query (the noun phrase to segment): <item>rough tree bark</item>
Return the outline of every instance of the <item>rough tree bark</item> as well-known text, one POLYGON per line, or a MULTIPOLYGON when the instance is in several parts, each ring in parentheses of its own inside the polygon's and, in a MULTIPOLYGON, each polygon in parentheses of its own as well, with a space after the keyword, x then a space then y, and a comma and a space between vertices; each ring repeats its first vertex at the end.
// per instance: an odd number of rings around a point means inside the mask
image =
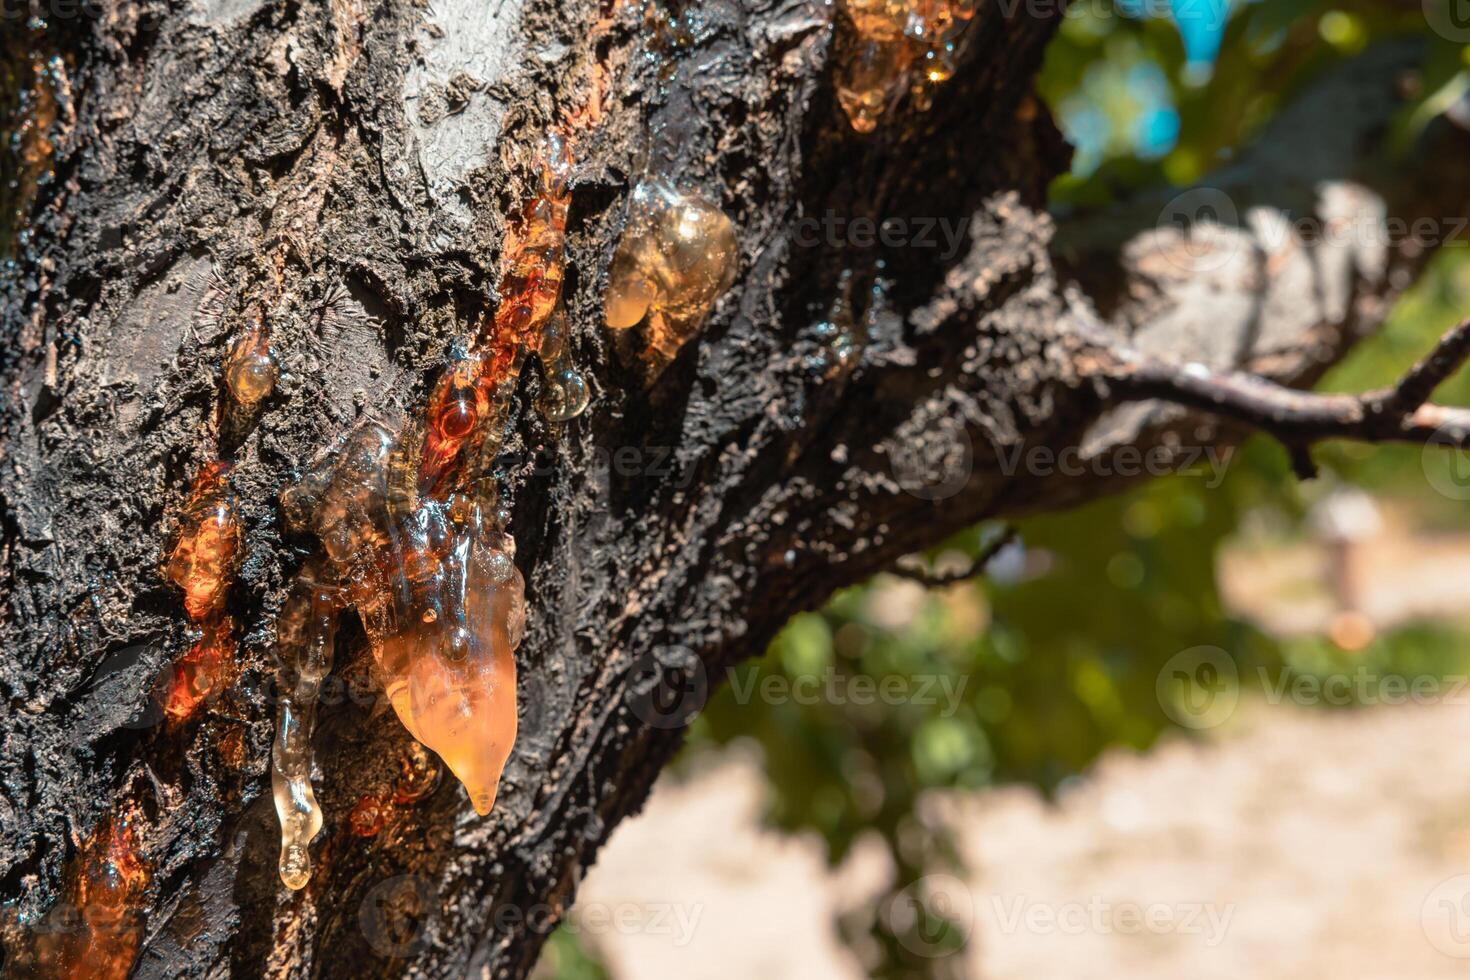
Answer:
MULTIPOLYGON (((0 898, 33 917, 52 905, 74 843, 124 797, 142 801, 152 879, 136 976, 524 976, 612 826, 638 808, 718 669, 762 650, 789 615, 980 518, 1069 505, 1117 486, 1097 465, 1077 477, 1005 465, 1017 447, 1076 448, 1096 460, 1139 445, 1174 451, 1235 439, 1241 429, 1137 398, 1176 395, 1168 369, 1130 386, 1131 351, 1305 384, 1375 324, 1428 252, 1409 241, 1307 243, 1270 234, 1283 214, 1365 221, 1463 214, 1469 183, 1460 133, 1436 123, 1409 157, 1392 162, 1376 149, 1415 50, 1393 44, 1318 82, 1213 184, 1236 211, 1215 221, 1174 191, 1054 225, 1044 194, 1069 152, 1030 86, 1058 13, 987 4, 966 35, 959 72, 926 114, 902 108, 870 139, 851 133, 832 97, 830 9, 815 0, 720 0, 663 10, 676 27, 650 47, 642 13, 625 3, 607 40, 587 46, 597 0, 300 0, 102 0, 79 8, 32 8, 43 22, 7 21, 6 67, 17 84, 6 228, 16 237, 4 284, 0 682, 0 898), (275 497, 305 463, 361 418, 420 406, 448 347, 488 305, 505 216, 519 201, 534 146, 579 96, 592 64, 622 65, 608 120, 582 151, 573 184, 568 295, 578 357, 593 377, 594 408, 556 433, 526 410, 540 383, 530 369, 517 395, 506 480, 532 611, 519 657, 521 732, 494 814, 479 820, 452 779, 373 839, 348 836, 343 820, 360 795, 390 787, 409 737, 383 705, 328 696, 318 731, 319 795, 327 814, 316 878, 302 894, 287 894, 276 878, 277 825, 269 794, 273 617, 307 545, 284 537, 275 497), (742 272, 702 335, 651 388, 599 327, 602 278, 621 226, 624 193, 645 163, 713 193, 740 228, 742 272), (246 635, 239 678, 199 721, 158 724, 145 707, 151 684, 190 640, 178 596, 157 574, 165 524, 195 466, 220 448, 235 457, 250 554, 230 600, 246 635), (223 349, 253 303, 267 307, 285 374, 257 426, 217 448, 213 410, 223 349), (811 367, 840 271, 854 269, 864 297, 880 256, 888 288, 857 367, 834 378, 811 367), (931 249, 798 240, 798 218, 969 218, 968 240, 952 260, 931 249), (395 876, 413 876, 421 926, 406 944, 374 909, 395 876)), ((367 677, 360 634, 339 642, 338 675, 367 677)))

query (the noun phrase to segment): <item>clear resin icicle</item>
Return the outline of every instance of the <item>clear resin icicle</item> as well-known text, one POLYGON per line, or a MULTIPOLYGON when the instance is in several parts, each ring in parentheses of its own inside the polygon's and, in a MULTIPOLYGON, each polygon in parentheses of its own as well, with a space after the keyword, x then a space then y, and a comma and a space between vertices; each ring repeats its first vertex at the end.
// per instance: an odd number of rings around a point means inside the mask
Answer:
POLYGON ((312 756, 311 741, 321 684, 331 669, 340 600, 337 589, 324 583, 320 567, 310 564, 298 577, 277 621, 277 656, 280 663, 284 693, 279 709, 272 761, 272 789, 282 832, 279 872, 284 885, 294 890, 304 887, 311 877, 310 843, 323 826, 323 816, 311 783, 312 756))

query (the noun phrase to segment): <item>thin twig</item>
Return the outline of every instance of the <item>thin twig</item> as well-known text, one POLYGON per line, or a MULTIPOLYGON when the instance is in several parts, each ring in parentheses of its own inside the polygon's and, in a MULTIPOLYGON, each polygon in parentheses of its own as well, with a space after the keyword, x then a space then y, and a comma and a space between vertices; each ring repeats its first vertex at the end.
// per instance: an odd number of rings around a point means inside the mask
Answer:
POLYGON ((1457 371, 1470 356, 1470 316, 1442 336, 1433 351, 1413 366, 1395 386, 1389 407, 1402 415, 1412 412, 1428 402, 1435 389, 1457 371))
POLYGON ((1199 364, 1176 364, 1130 352, 1118 352, 1086 362, 1088 375, 1100 383, 1103 396, 1112 402, 1159 398, 1249 425, 1280 440, 1292 455, 1294 468, 1303 476, 1315 472, 1306 453, 1309 446, 1324 439, 1339 438, 1367 442, 1402 442, 1470 448, 1470 410, 1427 403, 1428 396, 1470 357, 1470 322, 1469 318, 1445 334, 1432 353, 1416 364, 1395 386, 1356 395, 1302 392, 1241 372, 1214 372, 1199 364))
POLYGON ((999 553, 1016 540, 1019 531, 1013 526, 1007 526, 998 537, 989 544, 965 570, 951 573, 934 573, 923 568, 897 565, 890 569, 893 574, 918 582, 929 588, 942 588, 972 579, 984 573, 987 566, 999 553))

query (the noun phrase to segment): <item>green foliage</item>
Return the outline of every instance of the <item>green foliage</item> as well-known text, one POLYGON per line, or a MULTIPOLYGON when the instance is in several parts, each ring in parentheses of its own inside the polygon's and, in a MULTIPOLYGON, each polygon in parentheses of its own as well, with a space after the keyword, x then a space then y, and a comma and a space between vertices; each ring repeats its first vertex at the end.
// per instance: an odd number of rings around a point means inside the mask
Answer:
POLYGON ((555 978, 559 980, 608 980, 608 974, 602 966, 582 945, 574 932, 564 927, 556 930, 548 937, 533 975, 537 978, 555 978))

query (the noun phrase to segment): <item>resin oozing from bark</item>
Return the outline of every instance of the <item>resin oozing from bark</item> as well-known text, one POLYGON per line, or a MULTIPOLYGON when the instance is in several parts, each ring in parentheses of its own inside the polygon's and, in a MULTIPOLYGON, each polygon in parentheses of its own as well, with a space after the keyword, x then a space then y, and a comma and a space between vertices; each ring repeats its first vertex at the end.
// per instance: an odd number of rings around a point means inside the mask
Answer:
MULTIPOLYGON (((564 245, 570 194, 567 183, 572 168, 568 140, 555 135, 549 137, 541 158, 537 188, 510 225, 505 242, 496 309, 475 350, 444 374, 431 397, 419 485, 424 494, 441 497, 487 470, 499 451, 509 400, 528 353, 540 353, 544 329, 559 306, 565 267, 564 245)), ((557 369, 571 372, 584 391, 586 383, 567 360, 557 369)))
POLYGON ((973 0, 842 0, 840 7, 846 19, 840 37, 836 86, 838 99, 856 132, 871 133, 907 86, 919 108, 926 108, 932 96, 932 87, 952 78, 957 38, 976 10, 973 0))
POLYGON ((263 324, 257 323, 238 338, 233 345, 224 363, 224 382, 234 403, 245 409, 252 409, 272 393, 279 376, 279 368, 270 347, 269 333, 263 324))
POLYGON ((229 464, 214 461, 201 468, 192 485, 190 496, 183 508, 165 566, 165 576, 183 591, 186 614, 202 631, 202 635, 176 663, 163 689, 163 710, 169 719, 178 723, 192 716, 201 705, 224 689, 234 665, 237 644, 233 620, 224 610, 225 596, 242 559, 242 535, 234 496, 227 483, 229 464))
MULTIPOLYGON (((299 533, 312 532, 321 540, 331 575, 340 585, 338 604, 356 606, 396 714, 417 740, 439 755, 464 785, 478 813, 489 813, 517 731, 514 651, 525 628, 524 586, 490 472, 500 449, 512 394, 528 354, 540 354, 547 377, 540 408, 553 421, 566 421, 586 409, 587 383, 569 360, 567 323, 560 311, 573 141, 600 122, 612 74, 607 65, 593 63, 589 96, 543 146, 535 188, 506 231, 494 316, 476 332, 468 352, 447 370, 430 396, 422 425, 408 424, 395 436, 374 423, 360 428, 337 458, 315 468, 281 498, 288 525, 299 533)), ((292 755, 288 713, 283 711, 276 740, 290 778, 276 799, 283 821, 282 878, 298 888, 311 873, 306 846, 323 822, 310 787, 309 737, 292 755)), ((438 766, 421 750, 405 761, 392 800, 406 805, 422 799, 438 785, 438 766)), ((384 801, 359 801, 348 828, 367 837, 380 830, 384 801)), ((592 31, 592 42, 607 33, 618 7, 610 2, 592 31)))
MULTIPOLYGON (((278 625, 278 651, 283 670, 296 672, 278 719, 274 772, 277 809, 282 822, 281 878, 291 888, 303 887, 312 873, 308 845, 323 825, 322 814, 311 787, 311 724, 320 682, 329 670, 336 617, 343 606, 354 605, 363 623, 391 705, 409 732, 441 758, 460 779, 479 813, 489 813, 516 731, 514 651, 524 627, 524 585, 513 561, 514 545, 490 501, 455 492, 441 500, 416 493, 420 444, 411 428, 397 439, 380 425, 367 424, 352 435, 339 454, 315 468, 281 498, 283 511, 292 530, 314 533, 322 543, 325 559, 304 568, 278 625)), ((417 799, 434 780, 430 765, 415 764, 407 799, 417 799)))
POLYGON ((276 655, 282 675, 284 695, 278 708, 276 734, 272 751, 272 791, 283 834, 278 868, 283 883, 294 890, 304 887, 311 877, 312 867, 309 844, 322 828, 324 817, 311 783, 312 755, 311 741, 320 686, 331 669, 342 592, 328 568, 311 562, 299 573, 277 621, 276 655))
POLYGON ((234 497, 226 482, 230 464, 214 461, 201 468, 192 485, 190 496, 178 520, 178 525, 166 564, 166 576, 183 591, 186 612, 193 621, 202 622, 221 611, 230 582, 241 561, 242 539, 234 497))
POLYGON ((694 194, 681 192, 662 179, 650 177, 639 182, 630 196, 626 225, 610 267, 604 306, 606 324, 613 330, 629 329, 646 319, 649 356, 659 368, 671 361, 685 342, 697 332, 717 299, 731 286, 738 267, 738 246, 733 223, 720 209, 694 194))
POLYGON ((223 691, 233 669, 238 643, 233 617, 222 613, 206 621, 202 627, 202 635, 176 663, 168 677, 163 704, 164 713, 171 721, 180 722, 192 716, 202 705, 223 691))
POLYGON ((151 875, 148 866, 139 853, 139 845, 132 815, 105 815, 85 841, 75 860, 69 865, 63 885, 63 898, 51 914, 66 921, 44 923, 41 928, 20 931, 8 937, 5 975, 20 977, 114 980, 126 980, 140 946, 143 928, 140 906, 151 875))

